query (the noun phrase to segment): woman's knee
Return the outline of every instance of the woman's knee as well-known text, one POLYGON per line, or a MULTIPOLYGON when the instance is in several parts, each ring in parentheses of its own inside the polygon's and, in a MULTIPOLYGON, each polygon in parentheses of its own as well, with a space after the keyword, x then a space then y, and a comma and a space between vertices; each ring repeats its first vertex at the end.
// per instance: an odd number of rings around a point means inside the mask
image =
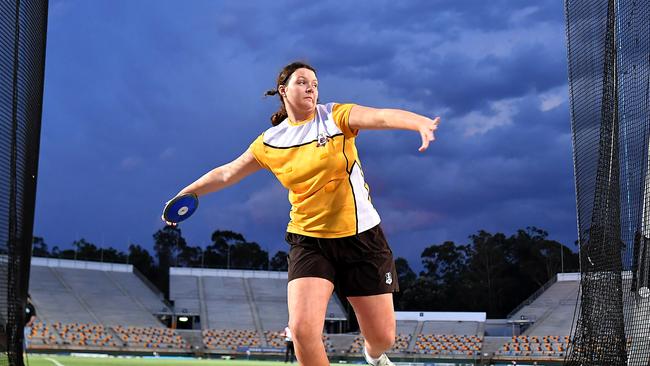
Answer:
POLYGON ((289 326, 291 330, 294 343, 304 344, 313 342, 317 341, 321 341, 322 333, 322 328, 311 325, 307 322, 302 322, 298 320, 294 322, 290 322, 289 326))
POLYGON ((368 342, 372 348, 377 349, 389 350, 393 346, 395 342, 395 334, 394 330, 390 329, 386 329, 378 332, 374 332, 377 334, 372 334, 365 336, 366 342, 368 342))

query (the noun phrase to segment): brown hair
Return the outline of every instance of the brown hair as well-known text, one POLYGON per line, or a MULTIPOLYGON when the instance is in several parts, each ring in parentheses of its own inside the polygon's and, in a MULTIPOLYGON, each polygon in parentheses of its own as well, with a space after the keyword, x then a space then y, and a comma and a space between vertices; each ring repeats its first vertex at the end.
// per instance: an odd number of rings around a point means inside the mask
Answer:
POLYGON ((284 67, 279 74, 277 78, 276 85, 275 89, 272 89, 265 92, 264 96, 272 96, 277 94, 279 96, 281 104, 280 108, 270 118, 273 126, 280 124, 284 119, 288 117, 282 96, 280 95, 278 90, 280 85, 286 85, 286 84, 293 73, 297 70, 301 68, 305 68, 310 70, 316 73, 316 70, 310 65, 304 62, 300 61, 296 61, 289 64, 284 67))

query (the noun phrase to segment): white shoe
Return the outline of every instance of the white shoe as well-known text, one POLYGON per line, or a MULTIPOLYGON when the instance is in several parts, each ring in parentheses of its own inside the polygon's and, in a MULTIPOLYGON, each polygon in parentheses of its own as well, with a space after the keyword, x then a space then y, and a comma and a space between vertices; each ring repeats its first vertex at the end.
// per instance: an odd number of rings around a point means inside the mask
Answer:
POLYGON ((382 354, 378 359, 377 364, 376 362, 375 366, 395 366, 395 364, 391 362, 389 358, 385 355, 387 354, 382 354))
POLYGON ((387 354, 382 354, 380 357, 378 363, 377 361, 377 366, 394 366, 396 365, 392 362, 390 360, 386 355, 387 354))

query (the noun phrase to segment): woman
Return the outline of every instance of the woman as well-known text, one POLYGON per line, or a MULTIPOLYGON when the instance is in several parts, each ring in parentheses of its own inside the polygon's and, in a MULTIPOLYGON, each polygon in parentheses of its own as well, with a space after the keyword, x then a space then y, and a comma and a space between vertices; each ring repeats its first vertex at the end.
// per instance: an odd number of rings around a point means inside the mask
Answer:
POLYGON ((287 326, 282 333, 285 339, 286 346, 284 363, 290 362, 293 363, 295 352, 292 335, 289 326, 287 326))
POLYGON ((318 82, 314 68, 303 62, 294 62, 284 67, 278 77, 275 90, 267 91, 267 95, 279 95, 282 107, 271 118, 273 126, 260 135, 240 157, 209 172, 179 192, 201 195, 220 190, 263 168, 270 170, 289 192, 289 199, 292 205, 286 238, 291 247, 289 252, 288 297, 289 322, 298 361, 307 366, 329 365, 321 336, 328 302, 336 284, 352 305, 365 340, 364 355, 370 365, 393 365, 384 353, 395 341, 395 325, 392 292, 399 290, 392 253, 379 226, 380 219, 370 200, 368 187, 364 180, 355 145, 355 138, 361 129, 403 129, 417 131, 421 137, 421 152, 427 149, 439 122, 439 118, 432 119, 403 110, 377 109, 350 104, 318 104, 318 82))
POLYGON ((32 326, 33 326, 37 316, 36 314, 36 310, 33 304, 30 294, 27 294, 26 302, 24 310, 25 310, 25 314, 24 321, 25 321, 24 330, 23 351, 26 352, 29 347, 30 347, 31 343, 30 339, 32 331, 32 326))

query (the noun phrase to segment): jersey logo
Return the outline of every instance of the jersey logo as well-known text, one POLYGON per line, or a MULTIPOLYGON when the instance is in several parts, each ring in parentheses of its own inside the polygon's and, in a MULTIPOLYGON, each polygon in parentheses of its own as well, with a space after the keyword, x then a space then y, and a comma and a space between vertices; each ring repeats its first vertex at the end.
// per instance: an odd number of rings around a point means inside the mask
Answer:
POLYGON ((391 285, 393 280, 392 281, 392 276, 391 272, 387 272, 386 274, 385 272, 385 282, 387 285, 391 285))
POLYGON ((323 132, 321 132, 318 136, 317 142, 317 146, 320 147, 325 146, 327 142, 328 139, 326 134, 323 132))

